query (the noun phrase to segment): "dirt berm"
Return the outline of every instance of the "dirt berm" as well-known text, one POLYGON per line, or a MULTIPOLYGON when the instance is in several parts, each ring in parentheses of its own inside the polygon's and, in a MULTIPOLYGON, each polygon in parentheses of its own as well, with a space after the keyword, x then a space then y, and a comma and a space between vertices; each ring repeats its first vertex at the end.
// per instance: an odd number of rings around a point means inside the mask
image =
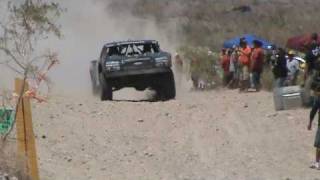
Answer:
POLYGON ((42 179, 55 180, 107 180, 156 180, 160 179, 167 180, 286 180, 315 180, 320 179, 320 171, 310 170, 309 166, 314 157, 313 143, 315 130, 308 132, 306 128, 307 123, 308 111, 303 109, 276 113, 273 109, 272 95, 266 92, 245 94, 240 94, 236 91, 222 90, 201 93, 195 92, 187 92, 173 101, 165 102, 139 102, 121 100, 113 102, 101 102, 96 98, 90 98, 63 96, 57 96, 46 105, 34 105, 34 118, 42 179))

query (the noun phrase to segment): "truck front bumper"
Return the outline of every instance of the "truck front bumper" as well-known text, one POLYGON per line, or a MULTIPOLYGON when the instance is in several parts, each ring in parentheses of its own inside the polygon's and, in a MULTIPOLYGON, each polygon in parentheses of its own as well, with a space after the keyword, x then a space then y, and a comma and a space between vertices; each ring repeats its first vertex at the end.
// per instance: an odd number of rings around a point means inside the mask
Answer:
POLYGON ((144 75, 144 74, 149 75, 153 74, 164 73, 171 72, 171 68, 152 68, 150 69, 143 69, 131 70, 121 71, 110 72, 106 72, 104 73, 106 78, 108 79, 111 78, 115 78, 127 76, 144 75))

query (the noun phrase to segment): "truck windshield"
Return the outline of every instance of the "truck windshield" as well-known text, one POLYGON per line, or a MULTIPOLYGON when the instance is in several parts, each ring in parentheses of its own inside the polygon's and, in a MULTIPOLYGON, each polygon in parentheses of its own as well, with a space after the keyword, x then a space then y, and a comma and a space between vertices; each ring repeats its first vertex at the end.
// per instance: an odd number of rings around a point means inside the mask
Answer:
POLYGON ((115 55, 122 56, 130 56, 141 55, 151 53, 158 53, 160 50, 158 45, 154 43, 146 43, 142 44, 127 44, 118 46, 110 47, 109 46, 108 55, 111 56, 115 55))

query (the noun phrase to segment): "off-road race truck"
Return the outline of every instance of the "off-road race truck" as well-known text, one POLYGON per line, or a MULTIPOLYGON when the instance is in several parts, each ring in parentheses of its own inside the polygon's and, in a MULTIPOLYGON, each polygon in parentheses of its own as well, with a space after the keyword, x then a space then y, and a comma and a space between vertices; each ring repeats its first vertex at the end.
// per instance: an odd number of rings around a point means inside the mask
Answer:
POLYGON ((99 94, 102 101, 111 100, 113 99, 113 92, 126 87, 132 87, 139 91, 143 91, 147 89, 151 89, 156 91, 156 99, 165 101, 166 100, 174 99, 176 95, 175 82, 173 72, 171 68, 172 63, 170 54, 161 50, 158 42, 154 40, 141 40, 137 41, 127 41, 107 43, 103 47, 100 56, 98 60, 91 61, 90 72, 92 83, 93 94, 99 94))

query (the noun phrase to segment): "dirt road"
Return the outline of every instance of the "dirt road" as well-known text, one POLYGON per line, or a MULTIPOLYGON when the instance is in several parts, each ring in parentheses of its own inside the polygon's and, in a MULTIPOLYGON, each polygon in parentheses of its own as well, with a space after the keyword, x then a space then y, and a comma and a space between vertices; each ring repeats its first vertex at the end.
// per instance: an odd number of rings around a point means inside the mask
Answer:
POLYGON ((273 109, 272 95, 266 92, 245 94, 240 94, 236 91, 222 90, 202 93, 196 92, 186 92, 175 100, 167 102, 134 102, 121 100, 113 102, 101 102, 95 98, 57 96, 48 105, 34 105, 34 117, 42 177, 46 179, 65 180, 104 180, 108 179, 115 180, 125 179, 136 180, 180 180, 271 180, 275 179, 308 180, 320 179, 320 171, 315 171, 308 168, 313 158, 314 150, 312 146, 314 133, 306 130, 308 111, 304 109, 277 113, 273 109))

